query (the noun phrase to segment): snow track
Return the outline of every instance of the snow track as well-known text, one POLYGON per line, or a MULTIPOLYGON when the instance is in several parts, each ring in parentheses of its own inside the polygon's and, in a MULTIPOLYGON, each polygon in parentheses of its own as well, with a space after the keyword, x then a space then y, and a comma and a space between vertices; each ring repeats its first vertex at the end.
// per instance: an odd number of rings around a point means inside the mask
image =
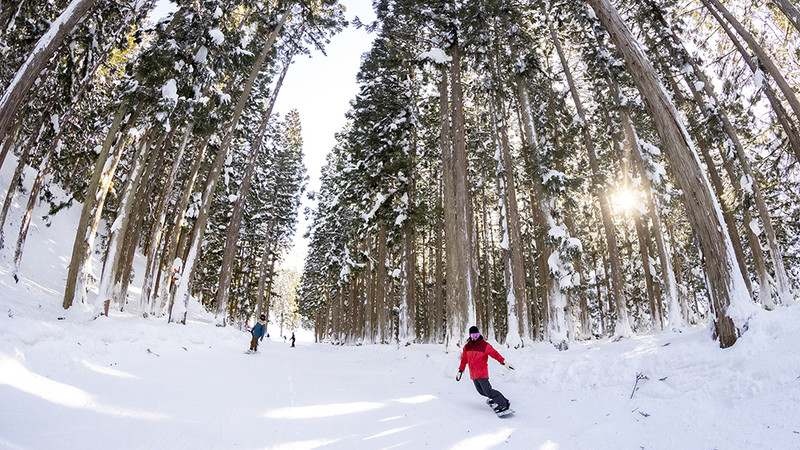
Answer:
POLYGON ((519 350, 499 349, 518 369, 511 373, 495 363, 490 365, 491 383, 509 398, 517 414, 499 421, 476 393, 466 374, 460 383, 453 380, 460 355, 435 345, 343 347, 299 341, 297 348, 265 338, 258 355, 242 354, 249 342, 246 332, 213 326, 213 318, 198 314, 186 327, 120 313, 94 320, 77 316, 58 321, 59 304, 30 308, 4 296, 3 309, 12 313, 0 316, 0 448, 45 448, 76 449, 99 448, 274 448, 278 449, 429 448, 791 448, 800 443, 800 427, 793 414, 800 399, 800 364, 794 342, 800 322, 800 310, 791 308, 757 317, 751 329, 734 348, 721 351, 702 328, 677 335, 665 334, 573 345, 564 353, 542 343, 519 350), (646 375, 631 398, 637 373, 646 375))

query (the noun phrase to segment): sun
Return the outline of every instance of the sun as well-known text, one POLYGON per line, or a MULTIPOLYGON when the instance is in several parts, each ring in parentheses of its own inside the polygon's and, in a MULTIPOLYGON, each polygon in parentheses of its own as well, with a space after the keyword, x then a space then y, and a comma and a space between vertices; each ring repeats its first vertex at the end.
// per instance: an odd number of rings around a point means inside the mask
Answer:
POLYGON ((638 208, 641 202, 641 197, 639 191, 627 189, 620 189, 612 198, 612 202, 616 210, 622 213, 628 213, 638 208))

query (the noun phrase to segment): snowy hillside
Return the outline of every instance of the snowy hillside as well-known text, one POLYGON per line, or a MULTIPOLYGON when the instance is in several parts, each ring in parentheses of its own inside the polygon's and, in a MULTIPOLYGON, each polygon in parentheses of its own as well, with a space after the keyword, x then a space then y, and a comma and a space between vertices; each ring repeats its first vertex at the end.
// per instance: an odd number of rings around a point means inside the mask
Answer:
POLYGON ((215 327, 213 318, 193 305, 187 325, 166 324, 165 320, 118 312, 95 320, 91 311, 61 308, 63 284, 76 217, 76 208, 56 214, 52 226, 45 226, 38 211, 18 284, 10 276, 7 248, 0 272, 0 448, 19 449, 56 448, 60 449, 157 448, 181 449, 284 448, 295 449, 450 448, 579 449, 800 449, 800 350, 796 344, 800 329, 800 308, 792 307, 759 314, 751 320, 748 331, 732 348, 721 351, 705 326, 678 335, 663 333, 622 340, 577 343, 564 353, 543 342, 520 350, 498 349, 518 369, 511 372, 490 360, 490 375, 493 385, 509 398, 517 414, 503 419, 495 418, 466 376, 458 383, 454 379, 460 356, 434 345, 340 347, 300 340, 294 349, 282 340, 265 340, 258 355, 245 355, 249 335, 236 329, 215 327))

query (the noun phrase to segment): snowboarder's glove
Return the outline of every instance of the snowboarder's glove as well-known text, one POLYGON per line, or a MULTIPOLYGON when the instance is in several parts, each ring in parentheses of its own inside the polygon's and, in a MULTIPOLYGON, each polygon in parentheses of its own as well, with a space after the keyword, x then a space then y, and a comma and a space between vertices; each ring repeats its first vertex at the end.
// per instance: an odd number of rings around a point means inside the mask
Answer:
POLYGON ((463 371, 460 371, 460 369, 457 373, 456 377, 456 381, 460 381, 463 371))
POLYGON ((515 369, 510 363, 506 362, 504 362, 503 365, 504 366, 509 370, 513 370, 515 369))

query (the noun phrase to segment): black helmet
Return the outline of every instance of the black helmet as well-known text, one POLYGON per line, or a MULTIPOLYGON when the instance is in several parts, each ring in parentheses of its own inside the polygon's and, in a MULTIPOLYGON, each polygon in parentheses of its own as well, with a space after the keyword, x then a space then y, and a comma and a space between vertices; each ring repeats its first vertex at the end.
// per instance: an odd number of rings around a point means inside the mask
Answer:
POLYGON ((260 317, 261 320, 266 320, 266 318, 265 314, 261 314, 260 317))

